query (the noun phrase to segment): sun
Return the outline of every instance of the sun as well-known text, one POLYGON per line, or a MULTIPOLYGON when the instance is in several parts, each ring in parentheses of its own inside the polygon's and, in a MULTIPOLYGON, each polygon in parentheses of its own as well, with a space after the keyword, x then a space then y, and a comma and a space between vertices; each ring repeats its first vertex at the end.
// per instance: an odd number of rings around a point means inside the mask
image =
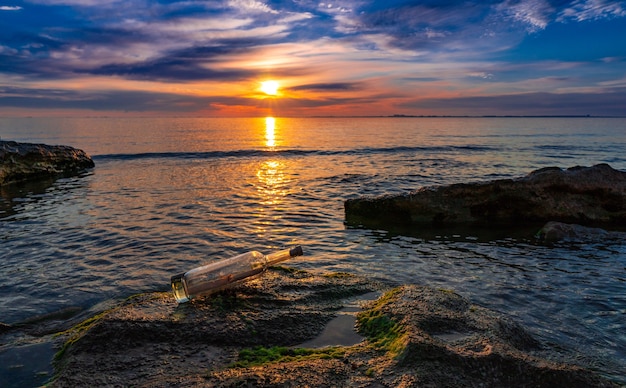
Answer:
POLYGON ((260 90, 266 94, 268 95, 275 96, 278 94, 279 84, 277 81, 272 80, 268 80, 268 81, 261 82, 261 85, 260 90))

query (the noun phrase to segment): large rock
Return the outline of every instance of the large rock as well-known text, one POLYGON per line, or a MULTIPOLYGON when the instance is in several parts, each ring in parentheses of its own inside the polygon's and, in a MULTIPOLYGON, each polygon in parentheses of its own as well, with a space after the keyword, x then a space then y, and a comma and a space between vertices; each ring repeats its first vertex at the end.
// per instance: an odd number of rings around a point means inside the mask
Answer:
POLYGON ((94 162, 84 151, 67 146, 53 146, 41 144, 19 143, 12 141, 0 141, 0 186, 10 183, 51 178, 59 176, 76 174, 86 169, 94 167, 94 162))
POLYGON ((551 359, 556 353, 541 344, 520 326, 498 314, 475 305, 451 291, 415 286, 404 286, 390 290, 364 308, 357 316, 359 332, 368 339, 358 344, 315 349, 298 347, 304 342, 318 335, 347 298, 377 290, 379 286, 365 279, 345 274, 313 274, 309 272, 273 269, 262 277, 238 286, 232 291, 178 305, 169 294, 144 294, 84 323, 65 333, 66 344, 58 359, 59 372, 50 387, 103 386, 183 386, 206 387, 224 386, 287 387, 325 386, 340 387, 423 387, 529 386, 538 387, 571 386, 613 387, 618 385, 584 368, 551 359))
POLYGON ((345 201, 345 214, 348 224, 377 225, 388 223, 410 225, 476 225, 489 226, 543 224, 549 221, 555 221, 585 225, 624 225, 626 221, 626 173, 612 168, 605 163, 589 167, 575 167, 564 170, 556 167, 539 169, 522 178, 497 180, 488 182, 454 184, 440 187, 426 187, 407 194, 353 199, 345 201))

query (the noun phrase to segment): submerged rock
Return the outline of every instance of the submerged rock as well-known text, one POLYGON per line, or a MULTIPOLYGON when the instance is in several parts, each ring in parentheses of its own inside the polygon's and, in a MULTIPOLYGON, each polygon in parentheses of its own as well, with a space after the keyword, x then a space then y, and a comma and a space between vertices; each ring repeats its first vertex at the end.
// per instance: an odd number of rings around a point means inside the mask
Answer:
POLYGON ((170 294, 160 293, 140 295, 111 310, 84 322, 64 334, 66 343, 57 360, 58 374, 51 387, 95 386, 207 386, 350 386, 360 387, 463 386, 618 386, 588 370, 540 357, 552 354, 520 326, 449 291, 415 286, 405 286, 394 289, 364 307, 357 317, 359 331, 368 338, 357 345, 307 349, 297 345, 318 335, 346 299, 380 289, 379 285, 360 277, 344 274, 323 275, 283 269, 271 269, 262 277, 240 285, 228 292, 178 305, 170 294))
POLYGON ((38 180, 67 175, 72 175, 95 166, 94 162, 84 151, 67 146, 53 146, 41 144, 19 143, 12 141, 0 141, 0 186, 11 183, 25 181, 38 180))
POLYGON ((550 242, 562 241, 571 242, 586 242, 614 240, 626 240, 626 232, 609 231, 599 228, 588 227, 580 225, 557 222, 547 222, 537 233, 537 238, 543 241, 550 242))
POLYGON ((353 199, 345 201, 345 215, 348 223, 369 226, 378 226, 386 224, 423 225, 440 225, 512 226, 553 221, 586 225, 624 225, 626 221, 626 172, 618 171, 604 163, 590 167, 575 167, 564 170, 556 167, 539 169, 522 178, 497 180, 488 182, 454 184, 440 187, 426 187, 407 194, 353 199))
POLYGON ((12 327, 10 325, 0 322, 0 334, 1 334, 10 330, 11 330, 12 327))

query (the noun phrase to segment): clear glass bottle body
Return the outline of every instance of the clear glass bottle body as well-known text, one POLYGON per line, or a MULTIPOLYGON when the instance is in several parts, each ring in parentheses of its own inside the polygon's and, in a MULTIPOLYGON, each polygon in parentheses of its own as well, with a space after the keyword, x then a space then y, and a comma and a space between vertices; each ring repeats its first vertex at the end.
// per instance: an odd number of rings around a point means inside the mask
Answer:
POLYGON ((198 296, 210 294, 224 289, 239 281, 259 274, 266 270, 268 266, 303 254, 300 246, 293 248, 280 251, 265 255, 257 251, 253 251, 195 268, 182 274, 171 277, 172 290, 176 299, 179 303, 183 303, 198 296))

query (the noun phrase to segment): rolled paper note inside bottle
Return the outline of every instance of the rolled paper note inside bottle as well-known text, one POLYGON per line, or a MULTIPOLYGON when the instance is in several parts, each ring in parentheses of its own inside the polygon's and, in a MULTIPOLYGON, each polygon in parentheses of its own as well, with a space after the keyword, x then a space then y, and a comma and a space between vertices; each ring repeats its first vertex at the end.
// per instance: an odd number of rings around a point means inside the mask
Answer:
POLYGON ((297 246, 291 249, 282 250, 266 255, 256 251, 249 252, 202 266, 172 277, 171 282, 173 292, 176 299, 180 304, 202 295, 208 295, 226 288, 240 281, 262 273, 267 267, 294 257, 304 255, 301 246, 297 246))

